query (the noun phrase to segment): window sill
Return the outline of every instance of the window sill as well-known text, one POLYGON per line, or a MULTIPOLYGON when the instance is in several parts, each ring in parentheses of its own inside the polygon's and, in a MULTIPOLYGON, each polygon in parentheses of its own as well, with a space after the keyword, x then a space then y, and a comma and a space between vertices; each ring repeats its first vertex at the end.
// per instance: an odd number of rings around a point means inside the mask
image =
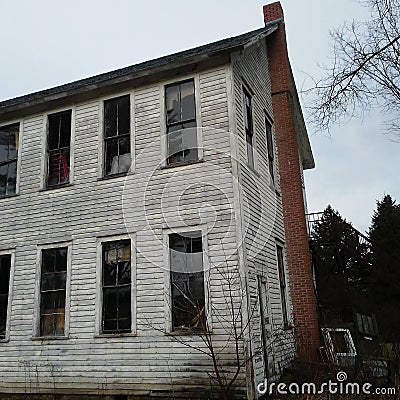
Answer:
POLYGON ((11 198, 17 197, 19 195, 17 192, 16 194, 8 195, 2 195, 0 196, 0 200, 11 198))
POLYGON ((39 190, 41 192, 45 192, 54 190, 58 189, 67 188, 74 186, 72 183, 66 183, 68 184, 57 185, 46 187, 39 190))
POLYGON ((196 160, 187 162, 181 162, 168 165, 163 165, 158 168, 161 170, 170 169, 175 168, 187 166, 197 164, 203 163, 204 161, 204 159, 200 159, 196 160))
POLYGON ((36 337, 32 337, 31 340, 34 341, 45 341, 50 340, 48 341, 59 340, 67 340, 70 338, 67 336, 38 336, 36 337))
POLYGON ((126 177, 129 173, 130 172, 125 172, 123 173, 108 175, 97 178, 97 181, 103 181, 112 179, 117 178, 121 178, 126 177))
POLYGON ((0 338, 0 343, 8 343, 9 341, 9 339, 7 338, 0 338))
POLYGON ((135 333, 116 333, 114 334, 98 334, 94 335, 94 338, 116 338, 131 337, 135 337, 138 335, 135 333))
POLYGON ((206 334, 210 335, 213 333, 210 331, 208 332, 202 331, 180 330, 182 331, 177 330, 177 331, 168 332, 164 332, 164 335, 167 336, 201 336, 206 334))

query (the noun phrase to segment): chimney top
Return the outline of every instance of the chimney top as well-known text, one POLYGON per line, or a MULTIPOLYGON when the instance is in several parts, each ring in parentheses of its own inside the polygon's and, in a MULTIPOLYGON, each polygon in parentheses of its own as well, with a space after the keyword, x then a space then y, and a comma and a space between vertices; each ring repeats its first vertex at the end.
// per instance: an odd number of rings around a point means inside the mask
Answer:
POLYGON ((263 8, 264 18, 264 22, 266 23, 280 19, 284 17, 283 10, 280 2, 278 1, 265 5, 263 8))

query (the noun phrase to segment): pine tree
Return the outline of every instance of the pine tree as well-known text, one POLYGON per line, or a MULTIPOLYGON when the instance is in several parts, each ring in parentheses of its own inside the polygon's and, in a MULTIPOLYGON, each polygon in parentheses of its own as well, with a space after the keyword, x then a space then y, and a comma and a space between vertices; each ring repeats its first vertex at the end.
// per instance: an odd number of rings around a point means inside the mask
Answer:
POLYGON ((370 279, 370 295, 377 317, 379 329, 384 340, 400 342, 400 206, 392 199, 390 195, 386 195, 383 200, 377 203, 377 208, 373 215, 369 233, 373 251, 373 270, 370 279))

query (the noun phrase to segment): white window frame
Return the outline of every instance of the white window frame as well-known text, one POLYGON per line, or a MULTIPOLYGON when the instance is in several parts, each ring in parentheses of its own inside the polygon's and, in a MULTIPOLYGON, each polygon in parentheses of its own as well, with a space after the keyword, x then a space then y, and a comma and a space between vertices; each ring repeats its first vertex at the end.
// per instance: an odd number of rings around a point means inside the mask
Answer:
POLYGON ((164 271, 164 303, 165 325, 165 333, 176 335, 201 335, 201 332, 186 332, 174 331, 172 325, 172 307, 171 284, 171 277, 169 239, 169 235, 176 233, 177 234, 189 233, 197 231, 201 232, 203 253, 203 265, 204 281, 206 322, 210 332, 212 332, 212 316, 211 312, 210 283, 210 265, 208 257, 209 251, 207 234, 208 230, 206 225, 198 225, 194 226, 190 226, 173 228, 165 228, 163 231, 163 265, 165 266, 164 271))
POLYGON ((350 330, 345 328, 321 328, 325 342, 329 346, 328 349, 331 356, 336 363, 340 363, 338 357, 356 357, 357 353, 356 349, 350 330), (344 332, 345 335, 344 338, 348 347, 350 351, 346 353, 338 353, 334 351, 334 345, 331 337, 330 332, 344 332))
POLYGON ((17 163, 16 182, 16 187, 15 194, 11 195, 8 195, 0 197, 0 200, 12 197, 18 195, 19 195, 21 163, 22 149, 23 139, 24 121, 22 120, 11 120, 0 124, 0 127, 6 127, 11 125, 15 125, 19 124, 19 128, 18 149, 17 163))
POLYGON ((98 140, 98 172, 97 174, 98 180, 109 179, 124 179, 129 172, 134 172, 135 160, 135 95, 134 91, 125 91, 100 98, 98 102, 99 129, 98 140), (129 96, 130 102, 130 143, 131 165, 130 169, 127 174, 105 175, 104 164, 105 159, 104 148, 105 150, 104 141, 104 101, 110 100, 125 96, 129 96))
POLYGON ((277 160, 276 143, 275 131, 274 122, 272 118, 266 110, 264 110, 264 123, 268 122, 271 127, 272 145, 272 150, 274 158, 273 159, 273 176, 271 176, 269 169, 269 151, 267 135, 266 130, 266 125, 264 128, 265 134, 266 156, 266 163, 268 174, 270 177, 270 186, 277 189, 277 181, 278 177, 277 170, 278 164, 277 160))
POLYGON ((2 339, 0 339, 0 343, 9 342, 10 338, 11 318, 12 304, 13 292, 13 288, 15 265, 15 255, 16 253, 15 248, 10 249, 0 250, 0 256, 5 255, 11 255, 11 263, 9 283, 8 298, 7 311, 6 328, 5 337, 2 339))
POLYGON ((258 169, 258 162, 257 139, 257 131, 255 121, 256 123, 255 112, 255 101, 254 101, 257 97, 254 91, 250 87, 247 83, 242 76, 241 89, 241 101, 243 121, 243 132, 244 136, 243 138, 245 146, 246 162, 246 166, 251 170, 257 173, 258 169), (253 150, 253 165, 251 165, 249 161, 249 157, 247 149, 247 145, 246 130, 244 120, 245 116, 245 112, 244 95, 246 91, 250 95, 251 103, 252 116, 253 136, 253 142, 252 146, 253 150))
POLYGON ((76 105, 69 105, 71 106, 55 109, 47 112, 43 115, 42 132, 42 140, 41 163, 41 167, 40 190, 46 190, 61 189, 73 185, 74 181, 74 177, 75 143, 75 132, 76 110, 76 105), (71 110, 71 126, 70 149, 70 162, 69 183, 61 185, 47 186, 48 170, 48 155, 47 148, 48 142, 49 124, 48 119, 49 115, 67 111, 71 110))
POLYGON ((201 100, 200 102, 200 77, 198 73, 196 74, 184 75, 174 79, 164 81, 159 85, 160 101, 160 115, 161 137, 161 155, 160 166, 163 168, 175 168, 182 167, 192 164, 190 163, 182 163, 167 165, 167 150, 168 146, 167 137, 167 125, 165 105, 165 87, 193 79, 194 83, 194 89, 196 113, 197 139, 198 159, 192 163, 200 162, 204 161, 204 153, 202 132, 201 100))
POLYGON ((33 330, 33 340, 60 340, 69 338, 70 324, 70 306, 71 284, 72 254, 73 245, 71 241, 64 242, 59 242, 42 244, 37 246, 36 272, 35 283, 35 298, 34 307, 33 330), (41 291, 41 282, 42 260, 42 250, 60 248, 62 247, 67 247, 67 274, 66 287, 65 310, 65 322, 64 335, 56 336, 40 336, 40 323, 41 291))
POLYGON ((137 272, 136 249, 136 234, 121 234, 123 235, 103 236, 97 238, 96 274, 96 299, 95 332, 95 337, 110 337, 135 336, 137 332, 137 272), (131 332, 121 333, 103 333, 102 328, 103 295, 102 286, 102 273, 103 259, 102 260, 103 253, 103 244, 109 242, 119 241, 122 240, 130 240, 131 258, 131 332))

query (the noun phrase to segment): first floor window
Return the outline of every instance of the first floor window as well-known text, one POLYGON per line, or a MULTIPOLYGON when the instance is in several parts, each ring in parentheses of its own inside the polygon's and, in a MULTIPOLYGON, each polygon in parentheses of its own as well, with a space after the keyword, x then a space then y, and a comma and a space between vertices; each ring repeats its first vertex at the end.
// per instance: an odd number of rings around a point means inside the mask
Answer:
POLYGON ((283 324, 286 326, 288 325, 288 316, 287 297, 287 293, 286 280, 284 263, 283 248, 277 244, 277 254, 278 270, 280 287, 280 291, 282 311, 283 324))
POLYGON ((0 339, 4 339, 6 334, 7 322, 8 299, 9 295, 9 285, 11 265, 11 254, 5 255, 0 255, 0 339))
POLYGON ((205 317, 205 296, 203 258, 203 249, 201 232, 198 231, 181 234, 169 234, 170 271, 172 306, 172 330, 198 330, 202 331, 206 330, 205 317))
POLYGON ((41 264, 40 317, 40 336, 63 336, 65 333, 65 308, 66 292, 67 270, 67 261, 68 247, 61 247, 59 248, 43 249, 41 254, 42 256, 41 264))
POLYGON ((197 130, 194 80, 190 80, 166 86, 165 91, 165 99, 167 138, 167 164, 169 165, 194 161, 198 160, 197 130))
POLYGON ((0 197, 12 195, 16 193, 17 167, 19 136, 19 124, 14 124, 8 126, 0 127, 0 197))
POLYGON ((69 183, 70 171, 70 151, 71 129, 71 119, 72 111, 70 110, 48 115, 48 138, 47 142, 48 162, 47 186, 50 187, 69 183))
POLYGON ((104 172, 106 176, 125 173, 129 171, 131 163, 130 127, 131 123, 130 110, 130 97, 127 95, 104 101, 104 158, 105 168, 104 172))
POLYGON ((129 239, 102 243, 102 293, 103 297, 102 318, 102 333, 109 334, 127 333, 131 332, 132 313, 131 312, 131 243, 129 239))

